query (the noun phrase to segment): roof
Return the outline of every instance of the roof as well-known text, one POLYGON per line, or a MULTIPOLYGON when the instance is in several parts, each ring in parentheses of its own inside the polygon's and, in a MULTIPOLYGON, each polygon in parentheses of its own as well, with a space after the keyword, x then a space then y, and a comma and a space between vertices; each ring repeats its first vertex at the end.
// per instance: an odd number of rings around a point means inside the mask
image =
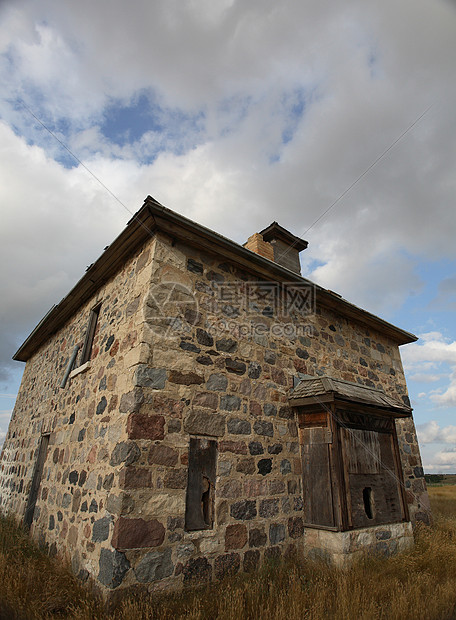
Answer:
POLYGON ((68 294, 50 310, 17 351, 12 358, 18 361, 27 361, 48 338, 64 325, 79 308, 92 297, 107 280, 120 269, 127 257, 140 248, 147 239, 159 232, 165 233, 175 239, 181 240, 200 249, 217 254, 225 260, 231 261, 244 268, 255 276, 279 282, 306 284, 314 288, 317 303, 331 309, 340 315, 352 319, 380 332, 391 338, 397 345, 416 341, 417 337, 350 303, 335 293, 315 284, 296 273, 245 248, 241 245, 163 206, 149 195, 140 210, 131 218, 126 227, 91 266, 68 294))
POLYGON ((347 381, 326 376, 302 379, 298 385, 293 389, 289 397, 289 403, 295 406, 306 404, 305 399, 309 399, 308 403, 330 395, 332 400, 336 399, 358 403, 378 408, 386 409, 404 415, 410 415, 412 409, 393 397, 389 396, 380 390, 347 381))
POLYGON ((274 221, 272 224, 260 232, 263 237, 264 241, 268 242, 275 239, 278 239, 291 246, 291 245, 299 252, 307 248, 308 242, 294 235, 274 221))

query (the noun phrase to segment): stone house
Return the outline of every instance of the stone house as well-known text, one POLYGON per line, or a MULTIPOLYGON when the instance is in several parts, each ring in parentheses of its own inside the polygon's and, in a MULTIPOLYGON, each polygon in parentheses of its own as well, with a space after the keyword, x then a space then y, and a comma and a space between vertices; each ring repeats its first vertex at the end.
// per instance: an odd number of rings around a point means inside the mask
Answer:
POLYGON ((353 305, 331 291, 314 285, 300 275, 299 252, 308 245, 275 223, 239 245, 167 209, 149 197, 123 231, 61 302, 52 308, 13 357, 27 363, 0 460, 0 504, 3 511, 14 513, 52 553, 67 554, 80 577, 93 576, 105 593, 139 583, 148 588, 170 588, 257 568, 262 561, 291 553, 324 557, 343 565, 346 558, 368 550, 389 553, 408 547, 413 540, 412 523, 429 520, 429 507, 418 446, 398 346, 416 340, 414 336, 353 305))

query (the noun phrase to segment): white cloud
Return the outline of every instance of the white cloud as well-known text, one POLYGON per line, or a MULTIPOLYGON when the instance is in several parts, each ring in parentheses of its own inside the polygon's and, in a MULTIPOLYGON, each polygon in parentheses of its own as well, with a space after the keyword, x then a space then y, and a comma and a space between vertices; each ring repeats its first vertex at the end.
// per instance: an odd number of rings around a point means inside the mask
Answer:
POLYGON ((417 424, 416 428, 420 444, 435 443, 456 443, 456 426, 452 425, 441 427, 436 420, 432 420, 422 424, 417 424))
MULTIPOLYGON (((21 97, 133 212, 149 193, 168 206, 240 242, 275 219, 297 234, 303 233, 330 204, 433 102, 438 101, 426 115, 307 236, 311 245, 304 255, 305 268, 317 259, 321 264, 310 273, 319 282, 372 311, 388 315, 423 286, 415 270, 416 258, 454 257, 456 133, 453 105, 456 92, 454 73, 456 11, 443 1, 366 2, 301 2, 262 0, 212 2, 208 0, 137 2, 134 9, 119 0, 70 3, 25 0, 1 4, 0 77, 4 87, 0 111, 0 201, 3 213, 0 246, 3 264, 11 266, 0 283, 5 342, 0 352, 7 361, 20 340, 67 290, 131 217, 79 166, 69 170, 54 160, 68 156, 59 145, 16 101, 21 97), (121 146, 102 133, 103 123, 110 105, 135 102, 141 92, 155 102, 154 112, 164 129, 146 131, 139 139, 121 146), (176 113, 199 122, 186 121, 176 130, 176 113)), ((438 334, 406 353, 417 374, 430 370, 435 377, 440 363, 456 363, 456 344, 444 341, 438 334)))

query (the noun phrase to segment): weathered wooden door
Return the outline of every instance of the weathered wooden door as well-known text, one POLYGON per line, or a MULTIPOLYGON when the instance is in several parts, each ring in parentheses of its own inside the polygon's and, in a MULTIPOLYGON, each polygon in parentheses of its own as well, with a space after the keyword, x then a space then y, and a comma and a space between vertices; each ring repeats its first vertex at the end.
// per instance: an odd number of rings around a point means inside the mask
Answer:
POLYGON ((28 529, 31 526, 39 490, 44 464, 46 459, 49 442, 49 435, 42 435, 37 458, 35 465, 32 481, 24 518, 24 524, 28 529))

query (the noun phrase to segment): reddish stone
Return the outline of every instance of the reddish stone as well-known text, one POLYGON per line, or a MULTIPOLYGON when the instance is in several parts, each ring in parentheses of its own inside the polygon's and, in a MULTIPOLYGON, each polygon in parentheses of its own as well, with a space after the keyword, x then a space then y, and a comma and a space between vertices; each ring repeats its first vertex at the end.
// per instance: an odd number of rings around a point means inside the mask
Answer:
POLYGON ((297 372, 303 373, 304 374, 308 374, 307 372, 307 368, 306 363, 302 360, 296 357, 293 361, 294 366, 297 372))
POLYGON ((184 385, 201 384, 204 382, 204 378, 196 373, 192 372, 188 372, 186 373, 174 370, 170 370, 169 381, 172 383, 180 384, 184 385))
POLYGON ((243 569, 245 573, 254 572, 257 568, 259 563, 260 557, 260 552, 257 550, 249 550, 244 554, 243 569))
POLYGON ((96 461, 97 447, 95 444, 91 449, 88 455, 87 459, 89 463, 93 463, 96 461))
POLYGON ((294 458, 293 461, 293 473, 295 474, 299 474, 299 476, 302 472, 302 463, 300 458, 294 458))
POLYGON ((180 460, 181 464, 186 465, 188 465, 188 452, 187 452, 183 454, 182 453, 180 460))
POLYGON ((214 567, 215 575, 217 579, 223 579, 224 577, 231 576, 235 574, 239 571, 240 567, 240 555, 237 553, 233 553, 217 557, 214 563, 214 567))
POLYGON ((245 459, 240 459, 236 466, 236 471, 241 473, 248 474, 250 475, 255 473, 255 463, 253 458, 249 458, 245 459))
POLYGON ((261 406, 258 402, 250 400, 249 410, 251 415, 259 416, 262 414, 262 410, 261 406))
POLYGON ((187 485, 187 480, 188 476, 187 469, 180 469, 176 470, 170 470, 166 475, 164 481, 164 486, 168 488, 175 489, 185 489, 187 485))
POLYGON ((110 400, 109 403, 108 408, 108 412, 111 412, 116 409, 118 402, 118 397, 117 395, 113 395, 110 400))
POLYGON ((247 533, 247 529, 245 525, 239 524, 233 525, 228 525, 226 529, 225 538, 225 551, 236 549, 242 549, 247 543, 248 538, 247 533))
POLYGON ((272 496, 273 495, 281 494, 285 492, 285 485, 283 481, 278 479, 274 480, 270 480, 269 483, 269 492, 272 496))
POLYGON ((59 458, 59 452, 60 454, 59 448, 56 448, 53 453, 53 459, 52 459, 54 464, 56 464, 58 462, 59 458))
POLYGON ((111 543, 114 548, 119 549, 129 549, 160 546, 163 542, 165 534, 165 529, 161 522, 154 519, 149 522, 139 518, 135 519, 131 519, 120 517, 115 524, 111 543))
POLYGON ((130 439, 143 439, 160 440, 164 438, 164 432, 165 418, 160 415, 151 415, 136 413, 131 413, 128 419, 127 428, 128 435, 130 439))
POLYGON ((114 357, 117 353, 120 345, 119 340, 116 340, 112 346, 109 351, 110 356, 114 357))
POLYGON ((120 486, 125 489, 142 488, 147 488, 152 486, 151 479, 151 472, 147 469, 142 468, 138 468, 131 466, 129 466, 122 469, 120 473, 120 486))
POLYGON ((153 404, 153 408, 159 411, 164 414, 170 415, 172 417, 182 418, 182 413, 184 406, 183 402, 166 397, 160 394, 154 396, 153 404))
POLYGON ((244 482, 244 492, 247 497, 255 497, 261 495, 266 495, 268 492, 267 480, 255 480, 249 479, 244 482))
POLYGON ((242 492, 242 486, 240 481, 236 480, 228 480, 221 485, 219 491, 218 495, 223 498, 237 498, 241 496, 242 492))
POLYGON ((218 395, 214 393, 204 393, 204 392, 196 395, 193 400, 193 405, 197 406, 206 407, 211 409, 216 410, 218 406, 218 395))
POLYGON ((304 531, 304 526, 303 521, 301 517, 290 517, 288 520, 288 532, 290 537, 295 539, 299 538, 303 535, 304 531))
POLYGON ((76 527, 77 526, 72 525, 69 530, 68 537, 67 536, 68 544, 74 547, 76 547, 78 536, 78 531, 76 527))
POLYGON ((91 528, 90 524, 86 523, 84 526, 83 530, 83 534, 85 538, 89 539, 91 536, 91 528))
POLYGON ((237 454, 247 454, 247 445, 243 442, 238 442, 227 440, 223 441, 220 441, 219 446, 219 453, 227 452, 231 452, 237 454))
POLYGON ((257 400, 262 401, 266 400, 266 388, 261 383, 254 388, 253 395, 257 400))
POLYGON ((286 386, 287 384, 287 380, 284 372, 280 369, 273 366, 272 368, 271 366, 271 375, 274 382, 281 385, 286 386))
POLYGON ((151 464, 155 464, 169 466, 173 466, 177 464, 178 458, 178 452, 175 450, 165 445, 157 444, 150 447, 148 458, 148 462, 151 464))

